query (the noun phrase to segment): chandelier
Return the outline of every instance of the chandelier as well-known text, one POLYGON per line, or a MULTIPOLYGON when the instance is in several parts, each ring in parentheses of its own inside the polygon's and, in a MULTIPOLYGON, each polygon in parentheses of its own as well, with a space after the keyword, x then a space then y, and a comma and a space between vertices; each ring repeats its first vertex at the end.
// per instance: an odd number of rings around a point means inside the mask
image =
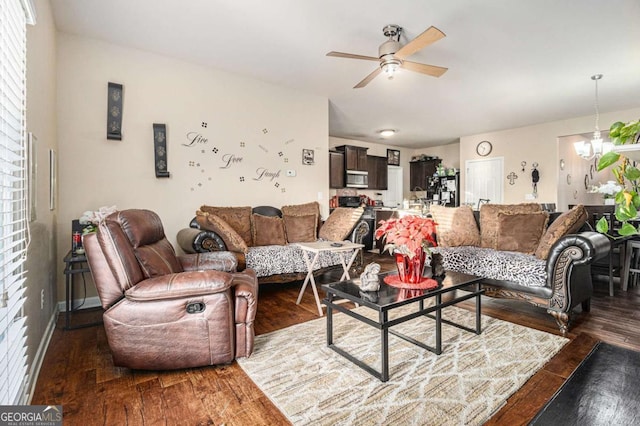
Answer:
POLYGON ((610 142, 603 142, 603 141, 599 127, 599 110, 598 87, 598 81, 604 76, 601 74, 596 74, 590 77, 595 83, 595 128, 592 140, 590 141, 580 141, 574 143, 574 148, 578 156, 586 160, 591 160, 596 157, 598 157, 612 150, 613 144, 610 142))

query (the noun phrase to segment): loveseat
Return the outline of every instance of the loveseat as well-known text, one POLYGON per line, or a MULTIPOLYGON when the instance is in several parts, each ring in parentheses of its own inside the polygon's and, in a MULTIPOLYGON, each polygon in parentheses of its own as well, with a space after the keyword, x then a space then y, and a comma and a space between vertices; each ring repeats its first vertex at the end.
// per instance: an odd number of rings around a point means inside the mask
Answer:
MULTIPOLYGON (((185 253, 202 253, 214 251, 230 251, 236 255, 238 262, 238 270, 251 269, 255 271, 260 283, 285 282, 304 279, 307 269, 304 251, 294 243, 318 241, 318 239, 332 241, 342 241, 346 239, 356 242, 360 242, 368 230, 368 223, 360 219, 364 210, 360 208, 335 208, 324 223, 320 217, 320 207, 317 201, 303 204, 283 206, 279 209, 271 206, 247 207, 229 207, 201 206, 188 228, 180 230, 177 237, 178 243, 185 253)), ((342 264, 342 256, 336 253, 321 252, 315 266, 315 273, 321 273, 335 266, 342 264)))
POLYGON ((583 205, 579 205, 562 214, 552 214, 542 211, 539 204, 527 203, 514 205, 484 204, 478 213, 467 206, 455 208, 432 206, 431 213, 437 224, 438 247, 433 249, 443 255, 443 268, 484 277, 483 284, 485 295, 523 300, 547 310, 555 319, 563 336, 568 330, 573 308, 581 304, 584 311, 590 311, 590 299, 593 292, 590 269, 592 262, 609 254, 610 243, 607 237, 599 233, 586 231, 580 232, 588 217, 583 205))

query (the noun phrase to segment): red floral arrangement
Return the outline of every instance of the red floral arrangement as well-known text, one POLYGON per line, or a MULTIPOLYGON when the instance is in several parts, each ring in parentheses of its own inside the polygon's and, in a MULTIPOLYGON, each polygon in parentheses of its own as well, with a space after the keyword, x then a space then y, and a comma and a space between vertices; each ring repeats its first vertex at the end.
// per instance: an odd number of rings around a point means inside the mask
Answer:
POLYGON ((406 255, 410 258, 414 257, 418 248, 422 248, 426 252, 428 252, 428 247, 436 247, 437 245, 434 237, 436 232, 436 224, 433 219, 410 215, 399 218, 393 218, 386 221, 380 221, 379 226, 375 233, 375 238, 378 239, 384 237, 385 246, 383 251, 389 250, 390 253, 394 252, 406 255))

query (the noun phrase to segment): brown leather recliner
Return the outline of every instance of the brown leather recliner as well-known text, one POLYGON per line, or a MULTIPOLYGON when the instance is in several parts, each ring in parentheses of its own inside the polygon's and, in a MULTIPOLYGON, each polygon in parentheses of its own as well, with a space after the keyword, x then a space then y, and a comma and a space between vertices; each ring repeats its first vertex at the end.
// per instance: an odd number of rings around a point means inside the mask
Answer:
POLYGON ((126 210, 113 213, 101 222, 96 233, 85 235, 83 241, 89 265, 104 310, 104 326, 115 365, 136 369, 174 369, 228 363, 239 357, 249 356, 253 351, 254 333, 253 324, 257 307, 257 279, 252 269, 237 273, 235 256, 229 252, 217 252, 176 256, 174 249, 165 236, 161 221, 155 213, 147 210, 126 210))

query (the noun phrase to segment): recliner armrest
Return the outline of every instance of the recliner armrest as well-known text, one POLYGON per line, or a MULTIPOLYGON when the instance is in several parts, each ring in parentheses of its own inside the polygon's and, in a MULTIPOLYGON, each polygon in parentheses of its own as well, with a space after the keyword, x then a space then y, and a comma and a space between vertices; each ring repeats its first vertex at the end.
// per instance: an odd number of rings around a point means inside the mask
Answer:
POLYGON ((211 252, 187 254, 177 257, 185 271, 210 270, 215 270, 227 272, 236 272, 238 263, 236 256, 230 252, 226 251, 214 251, 216 252, 211 252))
POLYGON ((156 277, 144 280, 139 283, 125 292, 125 297, 130 300, 135 301, 152 301, 201 296, 216 293, 223 292, 230 288, 233 279, 233 275, 226 272, 209 270, 211 271, 196 271, 184 272, 156 277))

